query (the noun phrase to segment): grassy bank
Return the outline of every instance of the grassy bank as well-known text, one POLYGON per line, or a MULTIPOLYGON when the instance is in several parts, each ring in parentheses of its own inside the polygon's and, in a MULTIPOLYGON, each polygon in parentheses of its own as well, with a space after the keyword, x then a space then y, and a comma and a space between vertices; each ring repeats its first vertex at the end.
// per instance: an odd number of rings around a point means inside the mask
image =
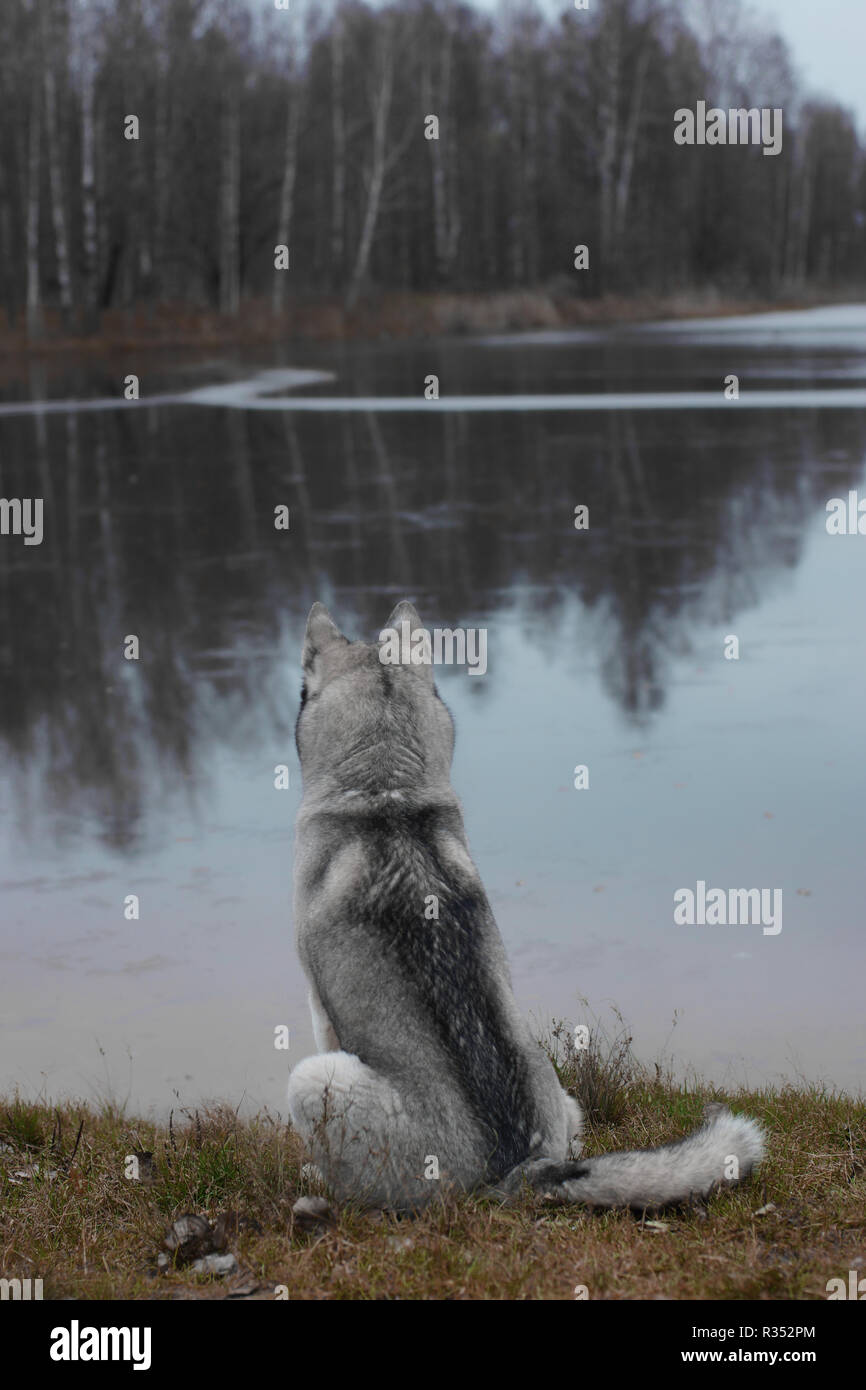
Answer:
POLYGON ((94 331, 87 333, 76 323, 63 324, 55 311, 46 312, 41 335, 28 338, 23 321, 12 325, 0 318, 0 358, 100 355, 125 349, 213 349, 262 344, 313 341, 327 342, 402 339, 577 327, 806 308, 823 303, 862 300, 866 291, 862 286, 843 293, 791 295, 770 301, 723 295, 715 292, 585 298, 575 295, 570 286, 482 293, 464 292, 413 293, 383 292, 369 296, 350 312, 338 298, 298 300, 284 313, 275 318, 266 302, 246 302, 236 316, 226 317, 215 312, 178 304, 105 311, 94 331))
POLYGON ((591 1213, 576 1207, 552 1207, 528 1195, 508 1208, 478 1196, 454 1199, 412 1220, 339 1209, 314 1230, 303 1230, 292 1208, 298 1196, 319 1191, 307 1173, 297 1137, 283 1119, 267 1113, 242 1120, 226 1105, 173 1115, 167 1127, 134 1119, 113 1105, 46 1104, 16 1096, 0 1102, 0 1277, 43 1278, 45 1298, 274 1298, 282 1285, 291 1299, 572 1299, 581 1284, 593 1299, 824 1299, 826 1281, 866 1265, 866 1103, 808 1086, 728 1093, 700 1084, 677 1086, 658 1067, 651 1074, 633 1064, 626 1039, 576 1057, 561 1035, 551 1044, 564 1080, 581 1094, 591 1116, 585 1147, 589 1153, 664 1143, 700 1123, 703 1104, 723 1100, 761 1120, 769 1135, 769 1155, 759 1176, 742 1188, 649 1221, 628 1213, 591 1213), (217 1229, 212 1248, 234 1252, 239 1269, 227 1279, 198 1275, 174 1253, 157 1263, 167 1227, 184 1212, 206 1215, 217 1229), (125 1176, 129 1155, 139 1156, 138 1181, 125 1176))

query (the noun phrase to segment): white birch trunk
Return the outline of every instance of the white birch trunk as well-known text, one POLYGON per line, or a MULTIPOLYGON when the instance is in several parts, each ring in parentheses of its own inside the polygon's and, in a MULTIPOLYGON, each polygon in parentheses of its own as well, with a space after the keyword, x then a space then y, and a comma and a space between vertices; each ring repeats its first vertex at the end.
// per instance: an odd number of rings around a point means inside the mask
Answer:
MULTIPOLYGON (((276 239, 276 244, 290 246, 290 241, 297 170, 298 139, 301 113, 302 89, 299 82, 293 81, 289 91, 286 126, 283 173, 281 187, 276 239)), ((281 314, 285 303, 286 271, 274 269, 272 310, 275 315, 281 314)))
POLYGON ((394 49, 391 35, 384 32, 380 44, 380 59, 377 64, 376 83, 373 95, 373 112, 371 160, 366 192, 366 201, 361 233, 353 271, 346 300, 346 307, 351 310, 356 304, 367 273, 385 180, 387 154, 386 150, 387 130, 392 98, 394 63, 394 49))
POLYGON ((338 7, 334 21, 331 46, 332 88, 332 142, 333 148, 331 248, 333 276, 337 283, 341 281, 345 249, 346 128, 345 122, 344 95, 345 36, 342 16, 338 7))
POLYGON ((39 337, 42 330, 42 319, 39 262, 40 187, 41 171, 41 81, 37 75, 32 85, 29 119, 26 235, 26 304, 28 337, 39 337))
POLYGON ((64 201, 60 136, 57 115, 57 90, 55 68, 55 43, 50 14, 45 21, 45 41, 43 59, 43 72, 45 116, 50 194, 60 306, 66 323, 72 307, 71 279, 66 216, 64 201))
POLYGON ((96 315, 98 287, 98 249, 96 195, 94 108, 94 76, 92 56, 85 51, 82 62, 81 178, 83 281, 83 294, 85 314, 88 327, 93 327, 96 315))

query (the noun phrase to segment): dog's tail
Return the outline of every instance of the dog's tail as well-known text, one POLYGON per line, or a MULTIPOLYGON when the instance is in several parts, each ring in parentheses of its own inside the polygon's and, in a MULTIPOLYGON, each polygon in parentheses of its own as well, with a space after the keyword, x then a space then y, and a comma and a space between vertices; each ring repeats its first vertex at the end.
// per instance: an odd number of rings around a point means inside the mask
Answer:
POLYGON ((764 1155, 764 1137, 758 1123, 746 1117, 735 1115, 725 1107, 714 1103, 704 1110, 705 1125, 685 1139, 653 1149, 608 1154, 574 1161, 536 1160, 513 1169, 495 1191, 505 1197, 516 1195, 525 1183, 551 1201, 611 1208, 658 1209, 708 1195, 717 1187, 732 1186, 750 1175, 764 1155))

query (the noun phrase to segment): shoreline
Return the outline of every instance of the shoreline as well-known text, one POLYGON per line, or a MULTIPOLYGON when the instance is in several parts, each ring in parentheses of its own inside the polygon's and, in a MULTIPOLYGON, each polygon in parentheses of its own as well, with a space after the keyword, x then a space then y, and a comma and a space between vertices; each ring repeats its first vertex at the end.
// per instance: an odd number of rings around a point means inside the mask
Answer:
POLYGON ((578 1204, 553 1205, 530 1192, 503 1206, 484 1193, 447 1193, 420 1213, 401 1217, 334 1202, 310 1169, 300 1139, 282 1115, 265 1110, 241 1119, 233 1102, 172 1109, 167 1123, 129 1113, 123 1103, 0 1096, 0 1236, 5 1248, 4 1278, 42 1279, 36 1298, 106 1300, 200 1299, 311 1300, 573 1300, 578 1279, 588 1299, 823 1301, 846 1296, 850 1272, 862 1266, 864 1167, 859 1155, 866 1114, 863 1099, 807 1083, 755 1090, 721 1090, 695 1079, 688 1085, 674 1085, 663 1071, 623 1070, 624 1054, 602 1048, 583 1075, 575 1072, 575 1058, 557 1060, 561 1081, 587 1108, 587 1152, 600 1153, 669 1142, 700 1123, 705 1105, 731 1102, 762 1122, 771 1145, 761 1169, 743 1185, 671 1210, 650 1224, 624 1209, 598 1213, 578 1204), (178 1241, 193 1230, 202 1249, 178 1241), (199 1255, 218 1263, 201 1268, 191 1262, 199 1255), (86 1259, 82 1257, 82 1226, 87 1225, 86 1259))
POLYGON ((724 298, 720 295, 610 296, 589 300, 547 289, 471 293, 381 293, 366 300, 350 313, 335 299, 300 302, 276 317, 262 301, 247 302, 235 317, 183 305, 145 306, 106 312, 94 333, 62 328, 57 311, 46 312, 42 335, 30 339, 22 322, 14 328, 0 322, 0 370, 14 363, 94 358, 118 351, 208 351, 279 344, 384 342, 598 327, 612 327, 665 320, 727 317, 799 310, 866 300, 866 288, 823 294, 793 294, 772 299, 724 298))

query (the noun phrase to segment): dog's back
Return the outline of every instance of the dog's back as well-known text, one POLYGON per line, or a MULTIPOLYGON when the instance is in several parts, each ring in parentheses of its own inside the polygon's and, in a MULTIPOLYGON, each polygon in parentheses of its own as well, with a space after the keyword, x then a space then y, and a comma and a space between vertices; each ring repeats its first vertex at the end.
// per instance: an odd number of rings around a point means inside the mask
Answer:
MULTIPOLYGON (((331 1025, 341 1053, 355 1057, 394 1088, 413 1115, 418 1141, 411 1166, 419 1175, 432 1155, 442 1174, 463 1185, 501 1178, 542 1143, 549 1121, 558 1122, 558 1100, 539 1106, 539 1091, 557 1089, 555 1074, 515 1010, 503 947, 480 879, 467 851, 460 807, 447 779, 453 744, 453 724, 436 692, 430 667, 394 668, 379 662, 378 648, 346 643, 320 622, 308 651, 306 696, 297 731, 306 789, 298 823, 296 897, 299 951, 322 1012, 331 1025)), ((432 1197, 436 1185, 426 1184, 413 1192, 412 1203, 432 1197)))

